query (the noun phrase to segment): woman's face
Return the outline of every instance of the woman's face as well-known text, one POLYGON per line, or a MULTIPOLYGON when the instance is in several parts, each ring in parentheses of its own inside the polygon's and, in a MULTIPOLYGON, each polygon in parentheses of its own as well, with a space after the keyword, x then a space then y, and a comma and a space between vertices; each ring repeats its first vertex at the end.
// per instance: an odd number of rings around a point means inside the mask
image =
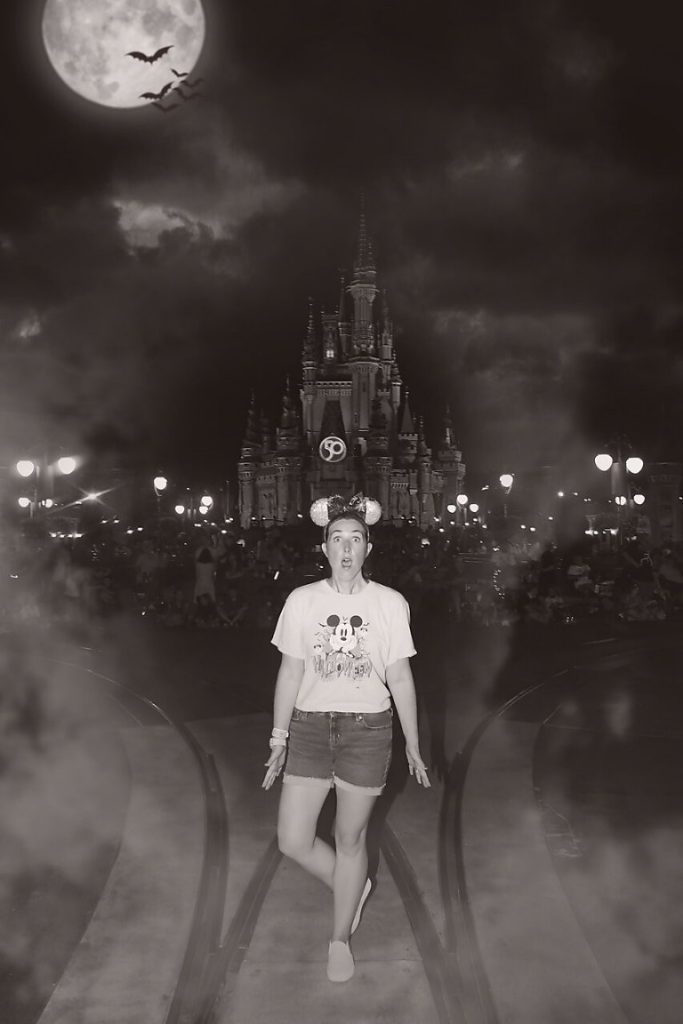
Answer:
POLYGON ((333 576, 342 579, 352 579, 359 574, 365 561, 373 546, 368 542, 366 531, 359 521, 354 518, 345 519, 341 518, 332 523, 329 529, 326 542, 322 544, 322 549, 330 565, 333 576))

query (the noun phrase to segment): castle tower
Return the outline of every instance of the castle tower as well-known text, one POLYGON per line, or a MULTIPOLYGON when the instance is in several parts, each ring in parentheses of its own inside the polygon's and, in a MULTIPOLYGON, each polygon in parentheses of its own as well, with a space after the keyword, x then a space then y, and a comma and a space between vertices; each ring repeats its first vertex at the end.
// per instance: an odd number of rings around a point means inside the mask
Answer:
POLYGON ((377 294, 375 261, 370 240, 367 231, 363 200, 361 208, 357 255, 354 265, 354 274, 348 289, 352 297, 354 306, 351 334, 351 348, 350 365, 352 377, 352 430, 363 454, 370 425, 372 405, 375 395, 375 378, 379 366, 373 317, 373 303, 377 294))
POLYGON ((462 453, 455 438, 450 410, 447 406, 443 420, 440 445, 437 454, 443 481, 443 506, 446 507, 450 504, 456 504, 457 495, 462 492, 464 483, 465 467, 462 461, 462 453))
POLYGON ((288 379, 285 385, 274 438, 267 421, 258 415, 252 395, 239 464, 241 525, 289 523, 306 514, 311 500, 337 492, 348 496, 361 488, 381 501, 384 522, 432 529, 445 501, 451 502, 462 492, 465 468, 448 413, 435 455, 428 444, 423 421, 414 419, 408 389, 404 390, 387 293, 382 290, 379 316, 372 312, 379 293, 375 259, 362 204, 356 253, 349 284, 342 274, 338 305, 333 314, 322 309, 318 320, 311 298, 301 352, 301 382, 298 403, 288 379))
POLYGON ((353 269, 354 273, 348 288, 354 303, 351 342, 351 356, 374 356, 376 352, 373 319, 373 303, 377 294, 375 261, 371 242, 367 233, 364 203, 363 199, 361 207, 357 254, 353 269))
POLYGON ((252 392, 249 408, 247 414, 247 421, 238 466, 238 498, 240 514, 240 525, 244 528, 248 528, 252 522, 252 517, 256 517, 257 507, 256 480, 258 463, 262 454, 258 420, 254 393, 252 392))

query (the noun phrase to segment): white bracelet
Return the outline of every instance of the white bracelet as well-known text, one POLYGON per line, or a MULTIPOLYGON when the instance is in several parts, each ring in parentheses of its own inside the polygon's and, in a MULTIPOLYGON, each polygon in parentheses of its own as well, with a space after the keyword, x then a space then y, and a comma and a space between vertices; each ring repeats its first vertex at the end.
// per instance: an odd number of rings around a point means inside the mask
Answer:
POLYGON ((285 748, 287 745, 287 740, 275 737, 270 737, 269 742, 269 747, 272 749, 276 747, 281 747, 285 748))
POLYGON ((277 728, 273 728, 271 734, 273 737, 277 737, 287 739, 289 736, 289 732, 286 730, 277 728))

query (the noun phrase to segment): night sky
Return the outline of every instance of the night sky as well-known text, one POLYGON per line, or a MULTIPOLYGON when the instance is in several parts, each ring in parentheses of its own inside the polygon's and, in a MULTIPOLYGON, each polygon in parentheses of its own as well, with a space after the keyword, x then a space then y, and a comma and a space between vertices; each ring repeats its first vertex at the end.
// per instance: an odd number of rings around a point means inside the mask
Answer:
POLYGON ((235 467, 251 388, 268 413, 277 415, 286 374, 297 384, 309 296, 330 310, 337 304, 340 268, 351 269, 363 191, 382 285, 396 322, 400 370, 433 444, 445 404, 449 402, 466 461, 478 475, 561 461, 583 466, 612 433, 625 432, 645 459, 681 459, 683 359, 683 78, 674 4, 573 0, 408 2, 204 0, 208 37, 194 74, 204 77, 203 97, 164 116, 150 107, 117 111, 80 99, 61 82, 47 60, 39 33, 43 0, 3 0, 0 16, 3 81, 0 204, 0 454, 5 464, 31 446, 58 445, 200 483, 223 479, 235 467))

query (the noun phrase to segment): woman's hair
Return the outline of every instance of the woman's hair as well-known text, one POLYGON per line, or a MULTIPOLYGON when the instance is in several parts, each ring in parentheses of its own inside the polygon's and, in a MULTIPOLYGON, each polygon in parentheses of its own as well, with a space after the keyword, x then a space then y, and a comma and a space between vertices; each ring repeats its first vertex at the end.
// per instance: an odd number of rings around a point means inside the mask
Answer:
POLYGON ((327 524, 323 528, 323 535, 324 541, 327 541, 330 529, 334 523, 340 520, 353 520, 359 523, 362 527, 366 542, 369 542, 369 528, 364 516, 360 513, 353 510, 343 511, 333 515, 327 524))

